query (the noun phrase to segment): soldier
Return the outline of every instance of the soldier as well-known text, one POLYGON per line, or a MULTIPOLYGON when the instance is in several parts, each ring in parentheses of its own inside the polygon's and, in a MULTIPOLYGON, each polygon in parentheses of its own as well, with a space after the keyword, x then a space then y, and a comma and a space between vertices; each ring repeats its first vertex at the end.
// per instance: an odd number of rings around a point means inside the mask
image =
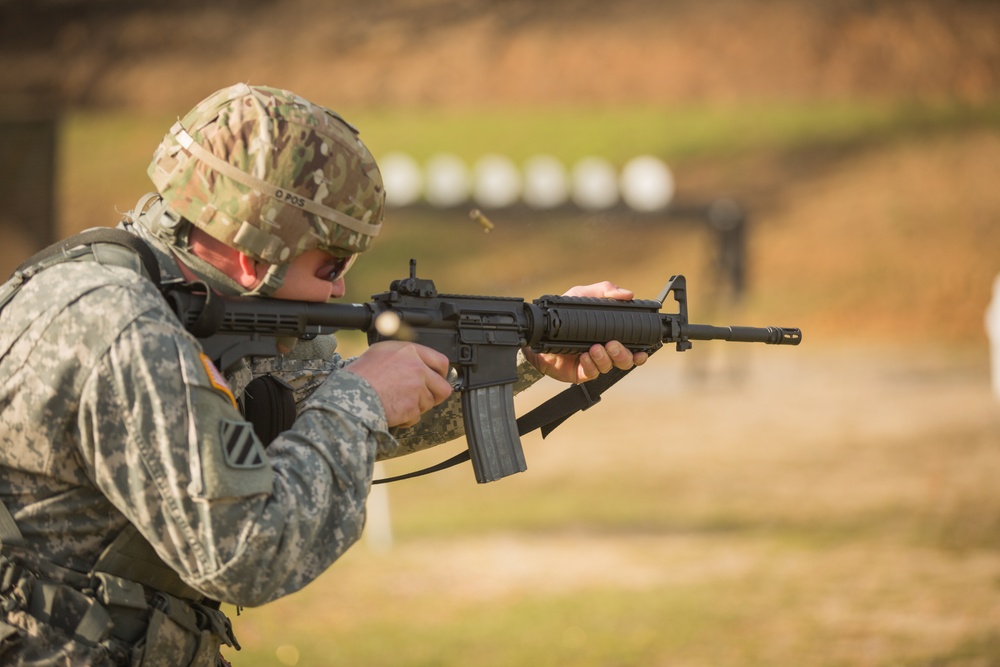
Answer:
MULTIPOLYGON (((157 191, 141 200, 110 237, 27 262, 0 289, 0 657, 5 665, 223 665, 220 645, 238 646, 218 600, 244 607, 259 605, 296 591, 317 577, 361 535, 374 460, 423 448, 462 434, 444 355, 411 342, 374 344, 354 360, 340 358, 331 337, 304 344, 284 340, 279 357, 246 360, 224 378, 173 314, 158 286, 196 280, 223 294, 323 302, 344 295, 344 275, 359 255, 369 249, 383 222, 384 192, 376 163, 353 127, 333 112, 283 90, 240 84, 214 93, 173 126, 156 151, 148 171, 157 191)), ((519 389, 547 374, 574 383, 646 360, 611 341, 581 355, 522 355, 519 389)), ((627 299, 633 295, 607 282, 572 290, 572 294, 627 299)))

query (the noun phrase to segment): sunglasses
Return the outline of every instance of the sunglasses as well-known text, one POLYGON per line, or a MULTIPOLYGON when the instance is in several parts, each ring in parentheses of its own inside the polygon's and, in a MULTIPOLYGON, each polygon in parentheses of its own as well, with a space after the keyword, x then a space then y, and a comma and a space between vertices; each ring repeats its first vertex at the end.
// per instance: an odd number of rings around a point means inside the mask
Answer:
POLYGON ((322 280, 333 282, 344 276, 359 256, 355 253, 344 257, 335 257, 329 262, 323 265, 316 273, 316 277, 322 280))

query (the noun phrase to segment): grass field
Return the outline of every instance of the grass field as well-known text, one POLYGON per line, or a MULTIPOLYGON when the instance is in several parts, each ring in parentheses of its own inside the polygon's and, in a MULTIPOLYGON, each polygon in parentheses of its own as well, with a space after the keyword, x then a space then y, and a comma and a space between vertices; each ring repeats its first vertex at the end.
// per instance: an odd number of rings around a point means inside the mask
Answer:
MULTIPOLYGON (((361 300, 404 274, 411 255, 443 291, 532 297, 607 276, 652 298, 672 272, 689 275, 692 320, 803 326, 806 342, 796 350, 705 343, 682 355, 664 350, 595 407, 546 439, 526 438, 528 473, 477 487, 467 466, 389 488, 392 543, 363 542, 307 590, 235 619, 244 650, 227 656, 242 667, 270 665, 684 665, 960 666, 1000 665, 1000 405, 990 393, 982 318, 1000 262, 1000 188, 995 187, 1000 145, 996 105, 975 108, 782 108, 726 110, 456 114, 354 114, 375 151, 407 150, 420 157, 442 147, 469 158, 504 147, 516 160, 543 149, 567 160, 595 151, 617 162, 640 152, 658 154, 672 162, 681 195, 694 199, 726 194, 746 202, 751 213, 750 292, 740 305, 714 300, 709 238, 694 226, 634 216, 494 214, 495 232, 486 236, 463 212, 392 212, 375 260, 358 262, 349 298, 361 300)), ((148 188, 144 172, 149 153, 172 119, 79 116, 66 124, 60 202, 64 232, 110 222, 148 188)), ((386 466, 393 473, 447 457, 459 444, 386 466)), ((545 384, 524 395, 524 409, 555 388, 545 384)))

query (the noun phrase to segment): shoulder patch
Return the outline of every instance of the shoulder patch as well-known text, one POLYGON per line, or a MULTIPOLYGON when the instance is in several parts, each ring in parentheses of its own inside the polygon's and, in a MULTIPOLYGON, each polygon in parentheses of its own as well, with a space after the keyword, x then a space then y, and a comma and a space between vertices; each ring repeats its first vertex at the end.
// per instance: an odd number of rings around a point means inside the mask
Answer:
POLYGON ((229 467, 239 469, 249 469, 261 467, 265 464, 266 457, 263 446, 254 433, 252 425, 248 422, 225 420, 220 421, 220 440, 223 450, 226 463, 229 467))
POLYGON ((203 366, 208 376, 212 387, 225 394, 235 408, 237 404, 233 394, 220 371, 216 368, 214 364, 206 354, 202 353, 200 357, 203 366))

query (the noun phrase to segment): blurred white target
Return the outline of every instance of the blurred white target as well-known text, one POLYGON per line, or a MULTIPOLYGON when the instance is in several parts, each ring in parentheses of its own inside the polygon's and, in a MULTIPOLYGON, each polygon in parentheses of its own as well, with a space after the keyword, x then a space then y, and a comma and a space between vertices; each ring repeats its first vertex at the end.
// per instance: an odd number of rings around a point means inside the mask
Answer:
POLYGON ((425 191, 425 197, 430 204, 441 207, 456 206, 468 200, 470 189, 470 174, 464 162, 456 156, 449 154, 438 154, 428 160, 424 171, 426 180, 425 191))
POLYGON ((521 195, 521 175, 514 163, 508 158, 498 155, 486 155, 479 159, 473 167, 473 197, 477 203, 486 208, 498 208, 513 205, 521 195))
POLYGON ((388 154, 378 161, 385 189, 387 205, 400 207, 413 204, 419 199, 423 191, 424 181, 423 174, 419 165, 413 158, 406 154, 397 152, 388 154))
POLYGON ((653 156, 640 156, 628 161, 621 172, 620 185, 622 198, 628 206, 635 210, 648 212, 665 208, 673 198, 674 190, 674 181, 671 171, 663 161, 653 156))
POLYGON ((604 209, 613 206, 619 199, 617 176, 614 169, 610 163, 602 158, 588 157, 582 159, 574 165, 572 172, 572 201, 582 208, 590 210, 604 209))
POLYGON ((524 174, 523 199, 528 206, 538 209, 549 209, 565 204, 569 197, 570 184, 568 172, 562 163, 554 157, 543 155, 539 155, 529 158, 524 165, 524 174))

